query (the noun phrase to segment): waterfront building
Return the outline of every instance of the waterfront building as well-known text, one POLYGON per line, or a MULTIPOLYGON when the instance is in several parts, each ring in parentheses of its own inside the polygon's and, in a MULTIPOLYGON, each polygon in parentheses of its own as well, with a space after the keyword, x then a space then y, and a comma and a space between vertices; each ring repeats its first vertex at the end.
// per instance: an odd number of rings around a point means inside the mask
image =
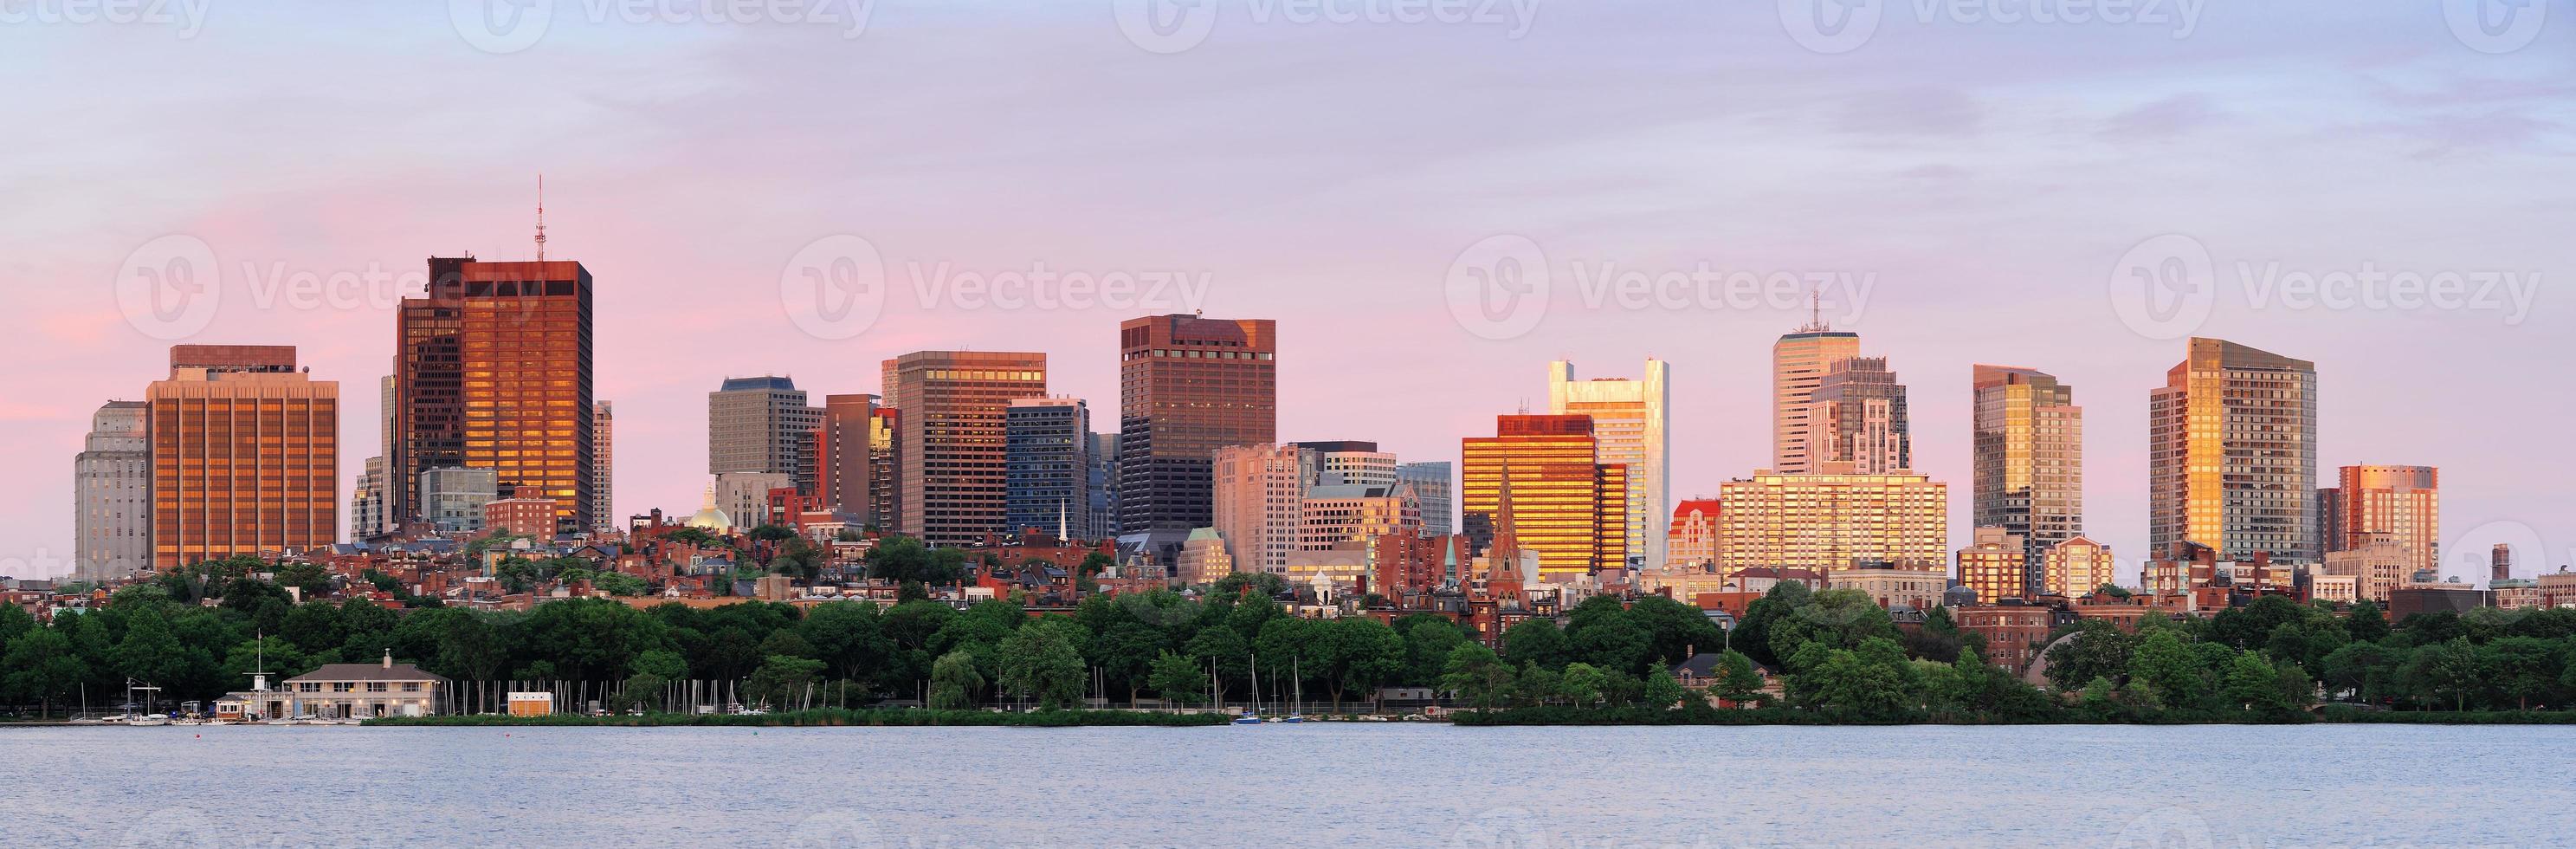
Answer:
POLYGON ((1514 495, 1517 547, 1537 557, 1542 580, 1568 579, 1627 565, 1627 466, 1600 461, 1593 420, 1587 415, 1499 415, 1496 437, 1469 437, 1462 441, 1462 511, 1466 532, 1479 550, 1491 551, 1497 532, 1497 514, 1506 485, 1514 495))
POLYGON ((235 555, 271 556, 333 545, 340 531, 337 479, 338 383, 312 380, 297 367, 294 346, 179 345, 171 349, 169 378, 151 383, 146 396, 152 475, 152 567, 165 570, 235 555))
POLYGON ((326 664, 306 674, 287 679, 284 684, 282 712, 273 715, 295 718, 350 719, 433 716, 441 712, 448 679, 421 670, 410 664, 394 664, 389 651, 379 664, 326 664))
MULTIPOLYGON (((2042 371, 2005 366, 1976 365, 1973 374, 1973 486, 1971 514, 1976 527, 1999 527, 2024 539, 2028 548, 2030 593, 2064 589, 2050 582, 2049 551, 2084 534, 2083 409, 2074 403, 2074 389, 2042 371)), ((2091 592, 2094 586, 2080 586, 2078 595, 2091 592)))
POLYGON ((1275 321, 1265 319, 1235 320, 1176 314, 1129 319, 1120 326, 1121 385, 1118 507, 1122 542, 1168 565, 1191 529, 1214 525, 1214 457, 1219 448, 1273 444, 1276 440, 1277 378, 1275 321))
POLYGON ((419 476, 431 469, 456 466, 493 469, 501 487, 537 486, 557 502, 560 530, 576 533, 598 515, 593 382, 592 275, 574 261, 486 262, 468 258, 431 258, 425 296, 400 301, 396 327, 397 389, 388 491, 405 500, 392 511, 395 523, 421 519, 419 476))
POLYGON ((2167 385, 2150 393, 2149 547, 2162 552, 2186 542, 2211 546, 2221 558, 2241 559, 2260 553, 2282 562, 2313 562, 2316 556, 2317 376, 2314 365, 2219 339, 2192 338, 2186 360, 2169 371, 2167 385))
POLYGON ((109 401, 93 414, 92 426, 75 461, 75 558, 73 579, 95 584, 152 569, 151 517, 151 486, 154 474, 148 434, 149 404, 139 401, 109 401))
POLYGON ((1632 564, 1651 570, 1662 568, 1668 560, 1666 529, 1660 526, 1669 514, 1669 366, 1661 360, 1649 358, 1639 379, 1601 378, 1577 380, 1573 363, 1561 360, 1549 363, 1550 414, 1592 417, 1599 462, 1627 466, 1626 536, 1623 545, 1632 564))
POLYGON ((898 531, 937 546, 968 546, 1003 530, 1006 523, 1006 428, 1008 407, 1013 400, 1047 397, 1046 357, 1043 353, 1011 352, 924 351, 905 354, 884 364, 891 377, 888 394, 896 399, 898 435, 894 451, 900 471, 898 531))

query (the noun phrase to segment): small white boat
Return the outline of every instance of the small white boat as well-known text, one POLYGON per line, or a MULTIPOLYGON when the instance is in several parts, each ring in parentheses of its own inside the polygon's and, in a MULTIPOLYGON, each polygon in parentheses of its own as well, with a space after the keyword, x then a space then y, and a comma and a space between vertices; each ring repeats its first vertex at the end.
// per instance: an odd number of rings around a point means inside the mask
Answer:
POLYGON ((172 724, 169 715, 156 713, 141 716, 131 720, 128 724, 134 726, 166 726, 172 724))

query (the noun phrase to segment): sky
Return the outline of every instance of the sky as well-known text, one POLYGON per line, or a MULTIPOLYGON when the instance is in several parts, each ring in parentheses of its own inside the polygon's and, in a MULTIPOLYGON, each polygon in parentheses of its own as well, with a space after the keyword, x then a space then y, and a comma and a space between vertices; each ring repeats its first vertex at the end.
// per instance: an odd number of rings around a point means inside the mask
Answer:
POLYGON ((1952 486, 1954 544, 1968 541, 1970 368, 1979 362, 2040 368, 2072 384, 2087 414, 2087 531, 2116 548, 2127 576, 2146 547, 2146 399, 2197 333, 2319 363, 2322 464, 2433 464, 2444 472, 2446 572, 2478 579, 2493 542, 2525 548, 2525 573, 2576 560, 2576 445, 2556 431, 2576 415, 2562 367, 2575 351, 2576 2, 2151 2, 2115 22, 2072 0, 1608 2, 1373 0, 659 3, 589 0, 388 4, 179 0, 141 7, 52 0, 0 10, 11 152, 0 163, 0 276, 10 296, 0 426, 0 575, 66 572, 72 548, 72 461, 99 403, 140 397, 176 342, 295 344, 315 378, 342 384, 342 496, 376 445, 377 381, 391 367, 395 299, 417 291, 429 255, 528 259, 541 172, 551 258, 580 260, 597 279, 597 396, 617 404, 616 510, 694 510, 705 483, 705 395, 727 377, 785 373, 814 394, 877 391, 879 361, 913 349, 1039 350, 1049 354, 1052 391, 1091 399, 1097 429, 1115 429, 1117 323, 1170 311, 1278 319, 1282 439, 1373 439, 1410 460, 1456 459, 1460 437, 1491 434, 1494 415, 1545 405, 1546 362, 1570 358, 1583 376, 1634 376, 1648 356, 1671 363, 1674 501, 1768 465, 1770 344, 1809 320, 1809 296, 1910 385, 1917 467, 1952 486))

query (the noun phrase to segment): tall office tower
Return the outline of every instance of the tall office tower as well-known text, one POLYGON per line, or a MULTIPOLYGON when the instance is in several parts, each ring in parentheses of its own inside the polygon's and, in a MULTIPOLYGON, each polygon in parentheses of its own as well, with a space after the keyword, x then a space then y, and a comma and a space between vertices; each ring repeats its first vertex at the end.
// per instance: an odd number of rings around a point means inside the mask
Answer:
POLYGON ((796 388, 791 378, 775 376, 727 379, 708 398, 709 422, 709 474, 774 473, 787 475, 801 487, 812 484, 812 431, 821 426, 824 410, 808 406, 808 394, 796 388))
POLYGON ((1981 604, 1994 604, 2006 599, 2025 599, 2035 595, 2030 585, 2026 543, 2021 537, 2002 528, 1980 527, 1975 530, 1973 546, 1957 551, 1957 577, 1959 585, 1974 591, 1981 604))
POLYGON ((1906 391, 1884 358, 1851 357, 1831 363, 1811 396, 1806 454, 1812 470, 1826 463, 1847 463, 1856 474, 1885 474, 1911 469, 1910 428, 1906 391))
POLYGON ((2115 561, 2111 548, 2079 535, 2075 538, 2058 543, 2045 552, 2043 572, 2048 583, 2044 594, 2052 594, 2072 599, 2091 594, 2103 586, 2117 583, 2114 567, 2115 561))
MULTIPOLYGON (((1215 451, 1228 446, 1270 444, 1276 440, 1275 322, 1268 320, 1227 320, 1175 314, 1131 319, 1121 324, 1121 441, 1119 503, 1122 540, 1169 565, 1189 531, 1213 522, 1212 463, 1215 451)), ((1249 568, 1238 556, 1238 568, 1249 568)))
POLYGON ((76 522, 75 579, 94 583, 150 570, 152 555, 150 513, 153 472, 148 432, 148 404, 137 401, 109 401, 93 414, 93 426, 75 460, 75 512, 76 522))
POLYGON ((574 261, 484 262, 468 258, 431 258, 425 297, 402 300, 397 320, 397 438, 390 448, 389 491, 406 502, 392 513, 397 521, 417 519, 418 476, 427 469, 454 466, 494 469, 503 492, 531 485, 557 501, 560 530, 574 532, 594 516, 592 277, 574 261))
POLYGON ((1412 485, 1418 503, 1425 534, 1433 537, 1458 533, 1455 509, 1455 479, 1452 464, 1448 461, 1430 461, 1400 464, 1396 470, 1397 481, 1412 485))
POLYGON ((1719 523, 1723 515, 1722 503, 1712 497, 1683 500, 1675 508, 1670 519, 1667 566, 1677 568, 1714 567, 1718 557, 1719 523))
POLYGON ((614 508, 614 418, 612 402, 598 401, 593 405, 592 472, 592 508, 587 530, 593 533, 608 533, 618 528, 614 508))
POLYGON ((152 475, 153 566, 161 571, 240 554, 265 555, 329 546, 340 530, 337 481, 338 383, 312 380, 297 368, 294 346, 179 345, 171 349, 170 378, 152 383, 147 394, 152 475))
POLYGON ((873 411, 868 424, 868 484, 870 509, 865 518, 867 525, 891 533, 902 528, 905 456, 900 453, 901 411, 881 405, 873 411))
POLYGON ((1032 529, 1067 539, 1083 539, 1091 524, 1090 509, 1090 419, 1085 402, 1074 397, 1013 399, 1005 413, 1005 531, 1014 535, 1032 529))
POLYGON ((1723 506, 1718 555, 1720 573, 1732 576, 1751 566, 1803 569, 1824 574, 1858 568, 1886 568, 1946 572, 1948 564, 1948 487, 1921 474, 1852 475, 1830 465, 1815 473, 1788 476, 1765 470, 1748 479, 1721 484, 1719 500, 1723 506))
POLYGON ((1589 415, 1594 421, 1594 431, 1600 447, 1600 462, 1627 465, 1629 483, 1625 547, 1631 560, 1650 570, 1660 568, 1667 560, 1667 530, 1663 525, 1670 513, 1668 486, 1670 469, 1667 442, 1669 398, 1668 364, 1649 358, 1640 379, 1576 379, 1573 364, 1562 360, 1550 363, 1550 413, 1558 415, 1589 415))
POLYGON ((1803 474, 1812 471, 1816 462, 1806 444, 1813 396, 1834 363, 1859 355, 1859 339, 1856 333, 1831 331, 1820 319, 1794 333, 1785 335, 1775 344, 1773 370, 1775 420, 1774 425, 1775 454, 1772 468, 1779 474, 1803 474))
POLYGON ((1397 483, 1397 455, 1380 451, 1377 443, 1362 441, 1308 441, 1290 444, 1306 454, 1310 486, 1333 486, 1352 485, 1390 487, 1397 483))
POLYGON ((1093 433, 1089 435, 1090 449, 1090 470, 1087 488, 1091 522, 1088 530, 1082 532, 1082 540, 1114 540, 1119 534, 1117 506, 1117 481, 1119 435, 1114 433, 1093 433))
POLYGON ((2499 543, 2491 549, 2491 581, 2512 580, 2513 552, 2510 545, 2499 543))
POLYGON ((2250 560, 2255 553, 2268 553, 2277 565, 2314 563, 2319 547, 2313 538, 2317 460, 2317 377, 2314 365, 2221 340, 2193 338, 2187 359, 2169 371, 2168 384, 2150 395, 2150 543, 2155 557, 2166 557, 2185 541, 2210 546, 2221 561, 2250 560))
POLYGON ((887 394, 902 399, 895 450, 900 470, 899 530, 935 546, 970 545, 1004 529, 1006 503, 1005 432, 1008 407, 1013 400, 1046 397, 1046 357, 1043 353, 926 351, 904 354, 886 365, 895 376, 887 394))
POLYGON ((1627 465, 1601 462, 1593 420, 1587 415, 1507 415, 1498 417, 1496 436, 1462 439, 1463 515, 1467 533, 1479 551, 1493 548, 1507 478, 1511 498, 1517 547, 1539 554, 1542 577, 1576 576, 1627 565, 1627 465))
POLYGON ((2374 538, 2389 537, 2413 551, 2407 574, 2420 570, 2440 570, 2440 495, 2438 470, 2433 467, 2358 465, 2339 469, 2340 488, 2330 489, 2332 513, 2319 521, 2326 533, 2322 547, 2327 552, 2351 550, 2374 538))
POLYGON ((420 520, 429 524, 436 533, 454 540, 479 535, 485 530, 485 506, 500 498, 496 469, 453 466, 427 470, 420 475, 421 489, 416 501, 422 511, 420 520))
POLYGON ((2030 590, 2035 595, 2051 589, 2046 577, 2048 551, 2083 534, 2083 411, 2073 400, 2073 389, 2050 375, 2030 369, 1979 364, 1973 368, 1972 519, 1976 527, 1998 527, 2023 538, 2029 546, 2030 590))
POLYGON ((820 423, 811 434, 814 484, 812 493, 818 502, 850 521, 867 522, 875 511, 871 473, 874 460, 872 437, 877 418, 876 396, 867 394, 838 394, 825 396, 820 423))
POLYGON ((366 459, 351 498, 351 515, 348 536, 352 542, 363 541, 386 533, 386 511, 391 500, 385 490, 386 459, 379 456, 366 459))
POLYGON ((1223 541, 1234 570, 1287 576, 1291 554, 1298 550, 1304 534, 1305 481, 1303 452, 1294 446, 1262 444, 1222 447, 1215 452, 1211 466, 1213 528, 1223 541))

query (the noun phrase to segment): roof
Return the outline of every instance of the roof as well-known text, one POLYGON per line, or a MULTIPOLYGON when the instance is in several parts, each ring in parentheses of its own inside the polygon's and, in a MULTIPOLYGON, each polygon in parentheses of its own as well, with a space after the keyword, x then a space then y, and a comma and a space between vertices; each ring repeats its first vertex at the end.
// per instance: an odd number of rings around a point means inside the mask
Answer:
POLYGON ((355 664, 328 664, 306 674, 287 679, 289 683, 312 681, 317 682, 355 681, 360 682, 383 681, 446 681, 443 677, 425 672, 410 664, 393 664, 389 666, 377 663, 359 663, 355 664))

